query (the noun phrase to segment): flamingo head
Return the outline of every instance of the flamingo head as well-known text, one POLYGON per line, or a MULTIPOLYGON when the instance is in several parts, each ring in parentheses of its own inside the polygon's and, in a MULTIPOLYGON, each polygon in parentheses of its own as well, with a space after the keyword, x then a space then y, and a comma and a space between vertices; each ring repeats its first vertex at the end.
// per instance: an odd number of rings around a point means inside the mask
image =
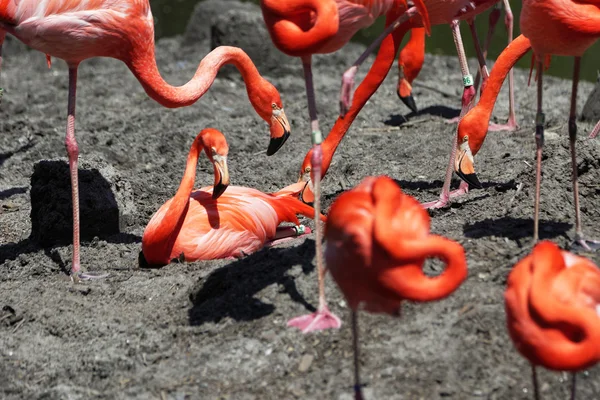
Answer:
POLYGON ((202 142, 204 150, 213 166, 214 170, 214 185, 212 198, 216 200, 223 194, 229 185, 230 181, 227 163, 228 145, 224 136, 221 132, 214 129, 207 129, 202 132, 202 142))
POLYGON ((479 114, 476 109, 472 109, 459 123, 457 131, 457 150, 454 163, 455 171, 457 175, 472 187, 477 188, 483 188, 475 172, 474 163, 474 156, 480 149, 487 133, 488 123, 486 117, 479 114))
POLYGON ((412 87, 404 75, 404 67, 400 65, 399 70, 399 78, 397 88, 397 94, 400 99, 413 113, 417 113, 418 109, 416 103, 412 94, 412 87))
POLYGON ((312 168, 311 160, 312 152, 312 148, 306 155, 301 168, 299 177, 298 182, 305 182, 306 184, 302 190, 299 195, 300 200, 307 204, 314 202, 314 196, 312 182, 311 174, 312 168))
POLYGON ((284 144, 290 135, 291 128, 284 110, 279 93, 275 87, 266 80, 262 79, 261 83, 248 87, 250 100, 257 113, 269 124, 270 130, 270 140, 267 152, 268 156, 275 154, 284 144))

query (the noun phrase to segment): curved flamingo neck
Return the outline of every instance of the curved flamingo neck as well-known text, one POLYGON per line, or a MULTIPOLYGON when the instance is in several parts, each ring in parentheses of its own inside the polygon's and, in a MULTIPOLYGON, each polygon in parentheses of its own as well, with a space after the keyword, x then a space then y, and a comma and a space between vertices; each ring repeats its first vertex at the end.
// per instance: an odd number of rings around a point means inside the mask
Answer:
POLYGON ((411 31, 411 35, 410 39, 400 53, 398 63, 403 69, 404 78, 410 83, 417 77, 422 67, 424 61, 425 47, 425 28, 413 28, 411 31))
MULTIPOLYGON (((325 139, 322 143, 323 155, 322 172, 322 176, 325 175, 331 163, 334 154, 342 139, 366 103, 384 81, 395 59, 395 56, 400 45, 403 37, 410 28, 410 23, 405 23, 392 33, 385 38, 381 44, 375 60, 367 74, 356 90, 354 94, 351 106, 344 117, 338 117, 332 129, 325 139)), ((392 16, 388 15, 386 18, 386 24, 396 19, 397 15, 392 16)))
MULTIPOLYGON (((170 202, 169 207, 159 222, 151 237, 151 243, 148 243, 147 248, 152 250, 161 255, 169 257, 173 245, 186 216, 186 212, 189 206, 190 196, 194 187, 197 165, 200 153, 204 147, 200 135, 194 140, 187 159, 186 166, 180 185, 175 195, 170 202)), ((167 263, 170 260, 162 260, 167 263)))
POLYGON ((265 119, 269 119, 255 106, 255 101, 259 97, 255 90, 263 86, 265 81, 260 75, 254 64, 244 51, 236 47, 224 46, 217 47, 202 59, 192 79, 182 86, 175 87, 167 83, 161 76, 156 63, 154 46, 135 46, 128 57, 124 61, 142 85, 149 96, 165 107, 174 108, 191 105, 204 95, 213 83, 220 68, 227 64, 232 64, 239 70, 245 83, 249 98, 255 109, 265 119))
POLYGON ((279 50, 291 56, 305 56, 318 52, 323 43, 338 33, 339 25, 339 14, 336 0, 290 0, 286 1, 274 0, 261 0, 261 8, 265 22, 274 43, 279 50), (315 20, 311 21, 311 10, 315 15, 315 20))
POLYGON ((468 129, 470 147, 474 156, 478 152, 487 134, 490 119, 499 93, 506 77, 517 61, 523 57, 531 48, 531 42, 525 37, 519 34, 505 49, 497 59, 491 71, 485 87, 478 104, 463 118, 459 125, 458 132, 458 141, 461 142, 463 136, 468 129))

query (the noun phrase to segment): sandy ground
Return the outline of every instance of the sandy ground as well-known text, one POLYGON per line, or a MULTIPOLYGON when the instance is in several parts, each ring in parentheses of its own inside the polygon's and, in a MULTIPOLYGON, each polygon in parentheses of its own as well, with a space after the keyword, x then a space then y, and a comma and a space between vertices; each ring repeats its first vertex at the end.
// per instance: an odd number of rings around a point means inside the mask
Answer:
MULTIPOLYGON (((176 191, 190 144, 199 129, 212 126, 225 132, 230 144, 230 171, 233 183, 273 191, 295 181, 310 138, 302 74, 266 77, 280 90, 293 130, 291 138, 274 157, 265 157, 269 130, 249 105, 240 76, 218 77, 208 94, 192 107, 168 111, 152 101, 122 63, 104 58, 86 62, 80 67, 77 110, 77 135, 81 150, 82 175, 98 180, 98 167, 107 180, 82 193, 92 211, 80 221, 88 233, 82 247, 83 268, 111 274, 107 279, 74 285, 67 278, 71 255, 69 223, 44 217, 69 198, 68 185, 48 184, 47 164, 32 181, 33 166, 42 159, 66 160, 64 141, 68 74, 62 61, 47 70, 44 55, 8 43, 2 75, 5 93, 0 110, 0 291, 0 335, 0 398, 18 399, 351 399, 351 340, 343 298, 329 279, 327 288, 332 310, 346 320, 341 330, 305 335, 285 327, 287 319, 315 309, 317 297, 312 235, 238 260, 172 264, 160 269, 139 268, 142 231, 155 210, 176 191), (35 207, 47 206, 34 236, 46 240, 44 249, 33 238, 31 213, 34 194, 42 196, 35 207), (94 218, 94 201, 107 207, 109 217, 94 218), (107 232, 94 232, 94 223, 114 224, 107 232), (114 214, 114 204, 120 204, 121 216, 114 214)), ((503 292, 509 271, 531 248, 534 181, 534 127, 535 87, 526 87, 527 71, 516 71, 519 132, 490 134, 476 162, 484 186, 446 208, 432 212, 432 231, 461 242, 468 254, 469 276, 463 285, 447 300, 426 304, 405 304, 400 319, 361 314, 363 380, 367 399, 531 399, 530 365, 516 353, 505 328, 503 292)), ((428 56, 419 80, 447 92, 449 96, 415 85, 415 97, 422 112, 410 116, 395 95, 395 70, 361 113, 340 148, 324 182, 325 212, 342 190, 349 189, 367 175, 387 174, 397 179, 406 192, 423 201, 437 198, 455 126, 446 124, 440 115, 453 116, 459 111, 460 73, 455 58, 428 56)), ((574 221, 567 128, 570 82, 548 77, 544 94, 547 125, 541 212, 541 234, 564 247, 572 242, 574 221)), ((599 142, 584 138, 592 125, 581 122, 578 145, 582 216, 587 234, 600 239, 599 142)), ((353 46, 339 55, 316 58, 315 77, 321 120, 326 133, 336 118, 340 75, 361 50, 353 46)), ((196 53, 182 50, 177 39, 166 39, 157 44, 159 68, 168 82, 180 85, 192 76, 200 58, 210 50, 207 42, 196 53)), ((567 399, 568 374, 540 371, 543 399, 567 399)), ((579 374, 579 399, 600 399, 600 368, 579 374)), ((199 167, 198 187, 213 181, 204 159, 199 167)), ((502 122, 507 114, 507 95, 502 93, 494 116, 502 122)), ((58 181, 66 182, 65 164, 50 164, 58 181)), ((580 108, 593 87, 588 83, 580 84, 580 108)), ((600 264, 599 253, 590 257, 600 264)))

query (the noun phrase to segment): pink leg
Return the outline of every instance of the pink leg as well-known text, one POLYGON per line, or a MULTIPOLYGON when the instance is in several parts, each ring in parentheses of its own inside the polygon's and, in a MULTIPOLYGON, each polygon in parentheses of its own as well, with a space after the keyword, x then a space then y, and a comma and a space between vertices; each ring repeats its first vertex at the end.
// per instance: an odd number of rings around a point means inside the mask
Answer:
POLYGON ((533 241, 535 245, 539 239, 539 209, 541 185, 541 169, 542 151, 544 140, 544 127, 545 117, 542 110, 543 84, 543 62, 539 60, 537 62, 537 97, 538 95, 537 104, 536 127, 535 140, 536 138, 536 184, 534 208, 534 228, 533 241))
MULTIPOLYGON (((488 31, 482 53, 484 60, 487 58, 487 53, 498 21, 501 13, 498 2, 494 7, 489 16, 488 25, 488 31)), ((478 71, 475 78, 475 83, 474 85, 477 92, 481 79, 481 71, 478 71)), ((482 94, 485 84, 481 88, 481 92, 482 94)))
POLYGON ((589 136, 589 139, 593 139, 597 136, 600 131, 600 121, 598 121, 598 122, 592 130, 589 136))
POLYGON ((459 117, 445 121, 448 123, 457 123, 469 110, 470 105, 476 94, 475 88, 473 86, 474 82, 472 76, 469 71, 468 63, 466 57, 458 20, 454 20, 450 25, 452 30, 453 36, 459 59, 459 62, 463 76, 463 83, 464 87, 461 104, 461 111, 459 117))
POLYGON ((586 250, 590 251, 600 249, 600 242, 585 239, 582 228, 579 200, 578 181, 578 175, 576 155, 576 138, 577 134, 576 115, 576 104, 580 67, 581 57, 575 57, 574 66, 574 70, 571 103, 569 121, 569 137, 571 153, 572 169, 572 180, 574 199, 576 222, 576 233, 575 242, 586 250))
MULTIPOLYGON (((461 112, 459 119, 463 117, 469 110, 469 105, 476 93, 473 84, 472 78, 470 74, 460 32, 458 21, 454 21, 451 25, 455 43, 459 57, 460 64, 463 75, 463 81, 465 88, 463 95, 461 112)), ((441 208, 447 205, 450 199, 468 193, 468 184, 465 182, 461 182, 459 189, 451 193, 450 188, 451 180, 454 169, 454 163, 457 147, 455 135, 452 136, 450 159, 447 168, 444 182, 440 196, 438 200, 421 204, 425 208, 441 208)))
POLYGON ((71 272, 71 277, 74 282, 78 282, 80 279, 85 280, 105 277, 108 275, 100 275, 92 273, 80 273, 80 227, 79 208, 78 173, 78 160, 79 150, 75 135, 75 116, 76 94, 77 72, 77 66, 70 66, 69 71, 69 86, 68 107, 67 130, 65 143, 68 155, 72 190, 73 226, 73 252, 71 272))
MULTIPOLYGON (((488 80, 489 76, 489 72, 487 68, 485 58, 486 58, 487 48, 485 52, 484 52, 481 47, 479 39, 474 23, 474 18, 467 20, 473 39, 477 57, 478 59, 479 67, 477 76, 482 76, 483 80, 481 87, 481 92, 483 92, 488 80)), ((474 96, 472 103, 469 108, 473 107, 475 102, 475 98, 474 96)), ((477 78, 474 85, 475 91, 477 91, 477 78)))
MULTIPOLYGON (((1 77, 1 73, 2 61, 2 46, 5 38, 6 32, 0 30, 0 79, 1 77)), ((0 105, 2 101, 3 89, 1 83, 1 79, 0 80, 0 105)))
POLYGON ((353 65, 343 74, 340 96, 340 116, 344 117, 351 105, 355 76, 358 70, 358 68, 383 40, 385 37, 396 29, 403 23, 418 13, 416 7, 411 7, 402 15, 391 24, 387 26, 385 30, 377 37, 361 55, 353 65))
POLYGON ((307 93, 309 113, 311 121, 313 148, 311 162, 311 179, 313 184, 315 219, 315 235, 318 279, 319 283, 319 306, 317 312, 309 315, 298 317, 288 321, 288 326, 298 327, 303 333, 307 333, 311 331, 332 328, 338 328, 342 325, 340 319, 329 311, 326 303, 324 281, 326 272, 323 261, 322 246, 321 222, 319 218, 320 212, 320 187, 322 160, 322 150, 321 145, 322 139, 317 116, 311 68, 311 61, 310 56, 303 60, 307 93))
POLYGON ((303 225, 297 225, 299 226, 278 227, 276 231, 276 236, 272 240, 265 243, 265 247, 273 247, 286 242, 309 234, 312 232, 310 228, 303 225))
POLYGON ((361 389, 360 376, 359 353, 359 342, 358 338, 359 334, 358 325, 358 310, 351 310, 352 330, 353 343, 354 357, 354 386, 355 400, 363 400, 362 390, 361 389))

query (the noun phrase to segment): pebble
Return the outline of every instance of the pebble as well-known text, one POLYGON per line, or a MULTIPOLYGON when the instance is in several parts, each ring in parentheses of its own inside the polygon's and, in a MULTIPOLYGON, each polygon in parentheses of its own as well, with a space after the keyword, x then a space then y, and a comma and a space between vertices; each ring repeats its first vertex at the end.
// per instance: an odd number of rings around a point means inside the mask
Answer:
POLYGON ((301 372, 307 372, 310 367, 314 359, 314 356, 309 354, 304 354, 306 355, 303 355, 299 364, 298 369, 301 372))

